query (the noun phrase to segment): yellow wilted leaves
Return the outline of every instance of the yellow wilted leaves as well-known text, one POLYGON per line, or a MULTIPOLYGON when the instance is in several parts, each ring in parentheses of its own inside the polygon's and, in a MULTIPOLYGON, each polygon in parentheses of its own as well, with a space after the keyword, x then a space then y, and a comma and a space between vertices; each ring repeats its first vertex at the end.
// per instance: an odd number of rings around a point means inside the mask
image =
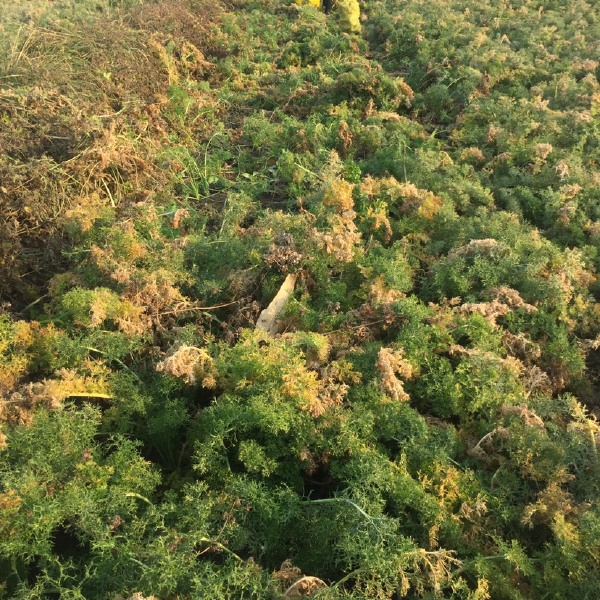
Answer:
POLYGON ((104 212, 107 212, 108 200, 101 197, 97 190, 87 195, 78 199, 78 203, 64 214, 66 218, 75 222, 83 232, 89 231, 97 220, 102 218, 104 212))
POLYGON ((443 204, 442 199, 430 191, 418 188, 410 182, 402 183, 391 177, 378 179, 368 176, 362 181, 361 190, 368 198, 376 198, 381 201, 385 201, 388 206, 395 207, 403 214, 415 214, 429 221, 437 215, 443 204))
POLYGON ((561 470, 556 475, 556 479, 548 483, 547 487, 538 493, 536 501, 525 506, 521 520, 523 524, 531 528, 538 524, 547 524, 552 530, 555 536, 564 544, 576 547, 580 546, 580 537, 576 522, 578 517, 589 508, 589 505, 577 505, 570 492, 564 489, 563 485, 576 478, 572 475, 561 470))
POLYGON ((402 349, 398 350, 393 350, 385 347, 380 350, 376 367, 380 374, 380 389, 394 400, 406 402, 410 399, 403 386, 403 382, 399 377, 408 380, 414 376, 414 370, 411 364, 404 359, 404 352, 402 349))
POLYGON ((81 326, 95 328, 108 321, 112 321, 123 332, 129 334, 141 334, 150 327, 150 320, 146 314, 145 307, 136 305, 129 300, 120 298, 118 294, 106 288, 97 288, 93 290, 88 290, 76 288, 63 296, 61 300, 62 307, 69 311, 75 323, 81 326))
POLYGON ((299 402, 301 409, 307 412, 313 417, 319 417, 332 407, 341 405, 345 398, 351 384, 357 384, 360 379, 359 375, 353 371, 350 364, 343 361, 332 361, 316 371, 307 369, 304 365, 299 364, 286 368, 283 373, 281 391, 287 396, 299 402))
POLYGON ((7 422, 13 425, 30 423, 35 409, 41 405, 49 410, 57 410, 66 399, 76 397, 102 398, 107 399, 113 398, 110 393, 108 379, 109 369, 100 363, 87 359, 79 370, 63 368, 56 372, 56 378, 25 384, 9 395, 4 401, 0 401, 0 422, 7 422))
POLYGON ((318 374, 314 371, 310 371, 299 365, 291 368, 282 375, 282 392, 286 395, 298 401, 304 410, 305 410, 314 417, 319 416, 325 412, 325 408, 319 398, 319 393, 322 387, 322 383, 318 379, 318 374))
POLYGON ((26 372, 29 362, 28 350, 32 342, 32 325, 21 321, 12 324, 7 317, 0 316, 0 393, 4 390, 10 389, 26 372))
POLYGON ((149 330, 152 325, 162 328, 164 317, 185 312, 191 304, 174 285, 174 276, 165 269, 159 269, 147 274, 129 270, 125 267, 119 267, 110 275, 125 288, 120 294, 105 287, 99 287, 92 290, 77 288, 61 294, 60 278, 55 278, 55 284, 52 288, 53 296, 56 296, 63 308, 69 312, 74 322, 79 326, 95 328, 111 321, 122 332, 132 335, 139 335, 149 330))
POLYGON ((43 348, 48 340, 58 333, 53 325, 44 326, 37 322, 11 321, 8 315, 0 315, 0 398, 14 389, 22 378, 27 375, 30 365, 37 351, 43 348))
POLYGON ((354 202, 352 195, 353 185, 341 179, 336 179, 327 183, 323 191, 323 206, 335 209, 335 213, 326 215, 328 231, 323 232, 315 229, 312 234, 319 245, 325 248, 326 252, 341 262, 351 262, 354 258, 356 249, 362 237, 355 224, 356 213, 353 208, 354 202))
POLYGON ((341 213, 345 211, 352 210, 354 206, 354 201, 352 195, 354 185, 344 180, 334 180, 327 185, 323 191, 323 205, 332 207, 341 213))
POLYGON ((16 512, 22 503, 22 500, 14 489, 9 489, 7 492, 0 494, 0 512, 4 513, 9 511, 12 512, 16 512))
POLYGON ((387 204, 383 202, 381 202, 376 205, 367 207, 366 216, 373 221, 371 228, 374 231, 378 231, 383 228, 383 237, 385 242, 389 242, 393 234, 393 233, 390 221, 388 217, 387 204))

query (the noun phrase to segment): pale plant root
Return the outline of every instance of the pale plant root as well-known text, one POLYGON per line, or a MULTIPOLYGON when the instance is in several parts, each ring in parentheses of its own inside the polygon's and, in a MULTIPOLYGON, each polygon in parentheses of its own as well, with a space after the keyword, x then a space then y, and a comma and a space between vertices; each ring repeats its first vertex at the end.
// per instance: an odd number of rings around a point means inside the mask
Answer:
POLYGON ((276 334, 278 329, 278 319, 287 302, 294 291, 297 275, 290 273, 286 277, 279 290, 267 308, 260 313, 256 326, 256 331, 262 331, 271 336, 276 334))

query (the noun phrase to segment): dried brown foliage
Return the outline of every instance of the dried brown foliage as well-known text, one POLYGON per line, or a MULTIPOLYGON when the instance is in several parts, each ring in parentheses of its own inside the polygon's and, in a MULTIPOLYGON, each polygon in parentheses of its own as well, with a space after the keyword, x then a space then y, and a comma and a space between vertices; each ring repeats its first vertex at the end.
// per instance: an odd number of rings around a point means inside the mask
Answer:
POLYGON ((443 203, 441 199, 430 191, 418 188, 410 182, 402 183, 392 177, 377 179, 367 175, 361 184, 361 191, 370 198, 378 198, 383 200, 388 204, 397 208, 402 214, 415 214, 428 220, 433 218, 439 211, 443 203))
POLYGON ((283 589, 283 599, 294 598, 310 597, 320 589, 328 586, 320 579, 313 576, 303 576, 302 572, 299 568, 294 566, 290 560, 285 560, 279 569, 273 573, 273 578, 278 581, 283 589))
POLYGON ((199 49, 205 49, 209 41, 209 34, 214 24, 224 12, 224 6, 219 2, 207 2, 203 0, 164 0, 159 3, 145 3, 129 11, 127 15, 126 23, 136 29, 161 35, 177 40, 183 40, 199 49))
MULTIPOLYGON (((65 217, 76 219, 85 232, 106 209, 114 209, 145 198, 151 189, 168 186, 170 175, 157 164, 157 155, 161 145, 170 143, 169 132, 179 125, 165 116, 168 106, 167 92, 172 73, 194 74, 198 79, 210 71, 210 65, 204 60, 201 49, 208 38, 206 33, 220 13, 219 3, 168 0, 157 4, 148 4, 130 12, 127 21, 116 19, 98 19, 93 26, 81 25, 76 33, 59 28, 38 27, 33 20, 19 31, 13 45, 21 51, 5 59, 0 67, 15 85, 12 90, 0 90, 0 107, 4 120, 0 136, 0 277, 3 281, 2 297, 26 303, 39 296, 52 273, 61 267, 65 217), (170 42, 177 48, 167 65, 164 59, 164 48, 170 42)), ((190 91, 198 107, 213 102, 210 94, 190 91)), ((194 123, 197 130, 206 126, 204 120, 196 119, 194 123)))
POLYGON ((504 415, 508 415, 513 414, 519 416, 527 427, 535 426, 543 428, 545 425, 542 419, 526 405, 523 404, 518 406, 502 406, 500 412, 504 415))
POLYGON ((459 247, 453 250, 448 254, 448 258, 452 259, 460 257, 466 257, 481 254, 493 255, 503 251, 504 249, 503 245, 494 239, 488 238, 486 239, 471 240, 468 244, 459 247))
POLYGON ((521 360, 526 364, 530 364, 541 357, 541 347, 530 339, 526 334, 522 333, 514 334, 509 331, 503 331, 502 334, 503 344, 509 354, 521 360))
POLYGON ((555 387, 549 375, 536 365, 530 365, 524 372, 522 376, 522 382, 528 396, 535 394, 549 395, 554 391, 555 387))
POLYGON ((538 309, 534 306, 525 302, 522 298, 517 290, 504 286, 499 286, 501 287, 491 288, 483 292, 483 295, 492 298, 497 301, 506 304, 511 309, 522 309, 530 313, 534 312, 538 309))
POLYGON ((380 374, 380 384, 382 391, 395 401, 407 402, 410 397, 403 388, 404 383, 400 378, 407 380, 411 379, 415 374, 412 365, 404 359, 404 350, 393 350, 385 347, 380 350, 376 366, 380 374))
POLYGON ((207 351, 201 348, 184 345, 182 345, 166 357, 156 365, 156 371, 169 374, 175 377, 182 379, 187 385, 193 385, 200 383, 203 387, 212 389, 217 386, 216 372, 214 361, 207 351))
POLYGON ((478 348, 466 348, 457 344, 452 344, 449 349, 449 353, 453 356, 466 356, 490 364, 498 365, 516 377, 520 376, 523 371, 524 367, 523 363, 518 359, 511 356, 504 358, 492 352, 484 351, 478 348))
POLYGON ((324 247, 327 253, 332 255, 337 261, 349 263, 354 259, 356 248, 360 241, 361 235, 354 222, 356 214, 352 209, 339 215, 330 215, 328 218, 328 232, 323 232, 315 231, 313 235, 315 239, 320 246, 324 247))
POLYGON ((286 274, 292 272, 297 271, 301 265, 303 257, 302 253, 298 249, 293 235, 281 232, 277 235, 275 241, 269 245, 268 253, 265 258, 265 262, 270 266, 275 267, 280 271, 286 274))
POLYGON ((525 525, 531 527, 537 524, 547 524, 552 526, 558 524, 562 524, 566 520, 570 520, 579 513, 584 512, 588 508, 584 505, 576 505, 569 491, 565 490, 563 486, 569 482, 575 479, 575 476, 563 471, 556 474, 554 480, 549 482, 546 488, 539 492, 537 496, 536 501, 526 506, 523 512, 521 522, 525 525))
POLYGON ((455 309, 457 314, 462 315, 478 314, 484 317, 487 322, 494 328, 498 328, 497 319, 506 315, 510 310, 507 305, 497 301, 491 301, 493 302, 473 303, 466 303, 461 305, 455 309))

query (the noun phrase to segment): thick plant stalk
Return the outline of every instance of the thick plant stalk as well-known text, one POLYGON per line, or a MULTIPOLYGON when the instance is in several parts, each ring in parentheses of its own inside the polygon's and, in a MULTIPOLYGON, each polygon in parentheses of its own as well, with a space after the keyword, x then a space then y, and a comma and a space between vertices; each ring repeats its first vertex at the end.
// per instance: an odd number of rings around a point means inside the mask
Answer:
POLYGON ((288 274, 276 295, 266 309, 261 312, 256 325, 256 330, 263 331, 271 336, 277 333, 278 324, 277 320, 289 298, 294 291, 297 275, 295 274, 288 274))

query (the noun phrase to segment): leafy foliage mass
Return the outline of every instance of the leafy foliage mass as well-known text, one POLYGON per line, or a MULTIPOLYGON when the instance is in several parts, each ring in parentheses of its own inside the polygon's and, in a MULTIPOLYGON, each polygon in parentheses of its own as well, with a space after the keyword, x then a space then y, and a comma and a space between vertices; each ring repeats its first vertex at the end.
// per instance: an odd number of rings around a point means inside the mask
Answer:
POLYGON ((9 598, 314 598, 487 600, 596 599, 600 588, 600 286, 596 277, 600 267, 600 7, 594 0, 366 0, 360 34, 346 34, 338 16, 289 0, 253 0, 219 5, 201 0, 59 0, 52 2, 14 1, 0 17, 0 271, 0 597, 9 598), (254 323, 290 273, 297 283, 273 337, 255 330, 254 323))

